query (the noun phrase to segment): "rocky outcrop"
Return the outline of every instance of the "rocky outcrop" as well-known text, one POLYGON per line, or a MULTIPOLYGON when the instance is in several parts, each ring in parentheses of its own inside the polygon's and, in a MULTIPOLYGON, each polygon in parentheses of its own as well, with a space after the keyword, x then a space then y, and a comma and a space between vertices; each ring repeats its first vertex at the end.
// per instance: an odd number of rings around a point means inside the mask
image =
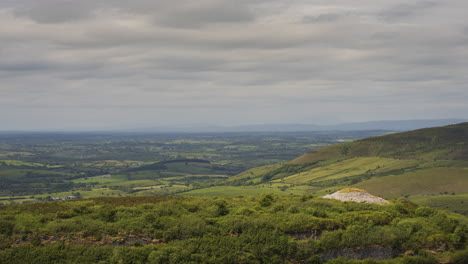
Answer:
POLYGON ((366 203, 381 204, 385 204, 389 203, 388 201, 382 198, 373 195, 363 190, 354 188, 348 188, 336 192, 332 194, 326 195, 322 198, 330 199, 334 199, 342 201, 359 202, 366 203))

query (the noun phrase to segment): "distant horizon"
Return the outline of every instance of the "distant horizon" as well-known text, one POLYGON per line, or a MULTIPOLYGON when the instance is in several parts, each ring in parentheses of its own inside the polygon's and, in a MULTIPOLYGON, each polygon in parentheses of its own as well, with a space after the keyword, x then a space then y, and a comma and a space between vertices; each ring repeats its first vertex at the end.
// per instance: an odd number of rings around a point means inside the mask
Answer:
POLYGON ((250 124, 230 125, 201 123, 162 125, 152 124, 136 126, 129 126, 118 128, 97 128, 75 129, 69 128, 45 129, 0 129, 0 133, 16 132, 20 133, 37 132, 41 133, 56 132, 148 132, 184 132, 185 129, 189 132, 283 132, 294 132, 294 129, 301 128, 296 131, 323 131, 336 129, 341 130, 347 130, 346 127, 352 127, 348 130, 387 130, 402 131, 423 128, 427 125, 434 126, 440 126, 468 122, 468 119, 456 118, 444 118, 442 119, 411 119, 389 120, 373 120, 357 122, 346 122, 326 124, 314 123, 268 123, 250 124), (359 125, 363 125, 363 129, 359 129, 359 125), (406 127, 402 129, 395 129, 399 127, 406 127), (384 129, 378 127, 383 125, 384 129), (254 129, 261 129, 257 131, 254 129), (318 130, 313 130, 315 128, 318 130))

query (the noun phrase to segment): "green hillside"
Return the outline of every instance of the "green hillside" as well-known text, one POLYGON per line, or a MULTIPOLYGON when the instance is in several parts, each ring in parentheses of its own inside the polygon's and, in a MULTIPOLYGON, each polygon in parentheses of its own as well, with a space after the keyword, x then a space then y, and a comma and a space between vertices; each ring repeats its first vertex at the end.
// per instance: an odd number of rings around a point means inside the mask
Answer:
POLYGON ((455 125, 423 129, 400 133, 368 138, 348 143, 340 144, 311 151, 291 161, 292 164, 298 164, 314 162, 319 160, 340 159, 354 157, 381 157, 401 159, 436 160, 468 160, 468 122, 455 125))
POLYGON ((458 214, 416 205, 404 200, 393 200, 387 205, 348 203, 311 196, 264 194, 243 198, 179 197, 175 196, 108 197, 0 207, 0 263, 18 264, 29 263, 78 263, 82 264, 107 263, 113 264, 132 263, 186 263, 229 264, 234 263, 257 264, 261 263, 286 264, 318 263, 323 264, 426 264, 464 264, 468 253, 468 218, 458 214))
MULTIPOLYGON (((367 190, 373 194, 387 198, 397 198, 436 197, 449 194, 455 197, 464 197, 468 192, 468 122, 455 125, 424 129, 369 138, 322 148, 311 151, 287 163, 255 168, 230 178, 224 184, 276 188, 282 190, 284 194, 310 192, 321 195, 335 191, 342 188, 351 186, 367 190)), ((463 203, 459 199, 455 199, 456 207, 450 206, 445 208, 466 214, 468 210, 468 203, 463 203)), ((420 198, 414 201, 433 207, 438 203, 430 203, 420 198)), ((195 193, 203 193, 203 188, 195 193)))

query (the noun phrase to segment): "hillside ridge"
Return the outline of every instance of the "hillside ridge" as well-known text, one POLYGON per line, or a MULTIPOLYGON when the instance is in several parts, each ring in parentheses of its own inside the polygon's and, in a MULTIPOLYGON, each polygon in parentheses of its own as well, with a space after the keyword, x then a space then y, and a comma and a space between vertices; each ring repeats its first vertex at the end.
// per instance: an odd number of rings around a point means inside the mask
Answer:
POLYGON ((454 125, 422 129, 412 131, 367 138, 347 143, 343 143, 325 147, 311 151, 291 161, 285 163, 255 168, 230 178, 226 181, 226 185, 242 186, 256 188, 270 188, 271 192, 283 192, 287 194, 294 194, 304 192, 323 196, 337 191, 344 188, 359 188, 386 199, 393 198, 399 198, 416 199, 423 204, 438 206, 445 201, 451 201, 445 205, 448 210, 468 215, 468 204, 464 202, 468 189, 468 122, 454 125))
POLYGON ((437 160, 468 160, 468 122, 441 127, 428 128, 374 137, 367 138, 347 143, 344 143, 318 149, 308 152, 288 163, 299 164, 315 162, 322 160, 351 158, 354 157, 378 157, 402 159, 437 160))

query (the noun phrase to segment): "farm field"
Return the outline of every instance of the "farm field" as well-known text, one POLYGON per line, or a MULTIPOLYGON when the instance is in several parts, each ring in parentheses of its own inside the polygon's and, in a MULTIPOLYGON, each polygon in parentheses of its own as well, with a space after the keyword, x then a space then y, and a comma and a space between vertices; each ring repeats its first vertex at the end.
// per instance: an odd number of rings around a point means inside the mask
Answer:
POLYGON ((446 137, 447 132, 439 128, 414 131, 367 138, 359 140, 360 136, 375 135, 376 131, 355 134, 349 132, 311 133, 249 133, 166 135, 139 135, 101 136, 97 137, 70 135, 63 136, 68 139, 60 144, 49 139, 33 140, 25 147, 2 145, 4 157, 14 153, 15 160, 10 157, 0 164, 0 176, 4 183, 0 187, 0 203, 11 204, 39 202, 72 196, 79 198, 90 198, 102 196, 131 196, 164 195, 222 197, 248 197, 261 194, 322 196, 347 187, 354 187, 366 190, 375 195, 390 199, 407 198, 422 204, 435 207, 444 205, 446 209, 467 214, 468 203, 461 203, 468 188, 468 162, 461 153, 466 140, 462 127, 453 127, 463 132, 455 132, 460 137, 446 137), (408 140, 403 147, 409 153, 402 153, 402 158, 395 155, 401 148, 400 138, 408 140), (454 202, 440 203, 437 196, 443 201, 448 194, 454 202), (438 142, 437 146, 426 147, 425 139, 432 143, 438 142), (56 162, 46 161, 55 155, 56 162), (73 155, 80 153, 80 159, 73 155), (28 155, 18 155, 27 151, 28 155), (42 154, 46 150, 49 155, 42 154), (425 200, 431 198, 432 203, 425 200))
MULTIPOLYGON (((468 145, 468 123, 444 127, 432 128, 368 138, 334 145, 310 151, 292 161, 274 165, 254 168, 231 178, 229 183, 238 186, 261 186, 266 184, 277 185, 284 190, 294 190, 299 191, 298 187, 309 186, 301 190, 314 195, 325 195, 346 187, 353 187, 366 190, 375 195, 390 199, 405 198, 430 206, 437 207, 444 205, 446 209, 466 214, 468 210, 468 203, 462 202, 468 189, 468 158, 466 150, 468 145), (443 202, 447 199, 453 199, 453 202, 443 202), (424 199, 429 199, 434 202, 428 202, 424 199), (451 198, 447 198, 447 194, 451 194, 451 198)), ((203 191, 197 190, 198 194, 203 191)))
POLYGON ((418 204, 419 204, 439 209, 442 209, 451 211, 466 215, 468 215, 468 208, 466 204, 468 201, 468 193, 462 193, 460 194, 448 194, 433 196, 423 196, 411 197, 409 200, 418 204))
POLYGON ((364 182, 354 185, 356 188, 362 188, 381 196, 391 198, 413 195, 434 195, 452 193, 460 193, 468 191, 468 168, 433 168, 431 169, 426 169, 413 172, 404 173, 399 175, 392 175, 385 177, 374 178, 364 182))
MULTIPOLYGON (((75 196, 78 192, 80 198, 125 195, 170 195, 222 184, 235 185, 236 175, 258 166, 275 166, 279 163, 286 162, 307 151, 320 147, 386 133, 386 131, 370 131, 348 132, 332 131, 328 133, 320 132, 285 132, 160 134, 135 133, 99 134, 88 133, 36 134, 0 134, 0 204, 39 202, 49 200, 54 197, 75 196)), ((232 190, 234 194, 224 193, 229 196, 236 196, 240 191, 232 190)), ((253 179, 253 183, 260 183, 259 179, 253 179)), ((244 177, 253 178, 250 172, 244 177)), ((237 177, 243 181, 244 175, 237 177)))
POLYGON ((261 194, 267 194, 290 195, 300 195, 305 193, 305 190, 290 190, 282 191, 279 187, 271 186, 214 186, 216 187, 211 187, 183 192, 178 194, 184 196, 196 196, 219 197, 240 197, 255 196, 261 194))

